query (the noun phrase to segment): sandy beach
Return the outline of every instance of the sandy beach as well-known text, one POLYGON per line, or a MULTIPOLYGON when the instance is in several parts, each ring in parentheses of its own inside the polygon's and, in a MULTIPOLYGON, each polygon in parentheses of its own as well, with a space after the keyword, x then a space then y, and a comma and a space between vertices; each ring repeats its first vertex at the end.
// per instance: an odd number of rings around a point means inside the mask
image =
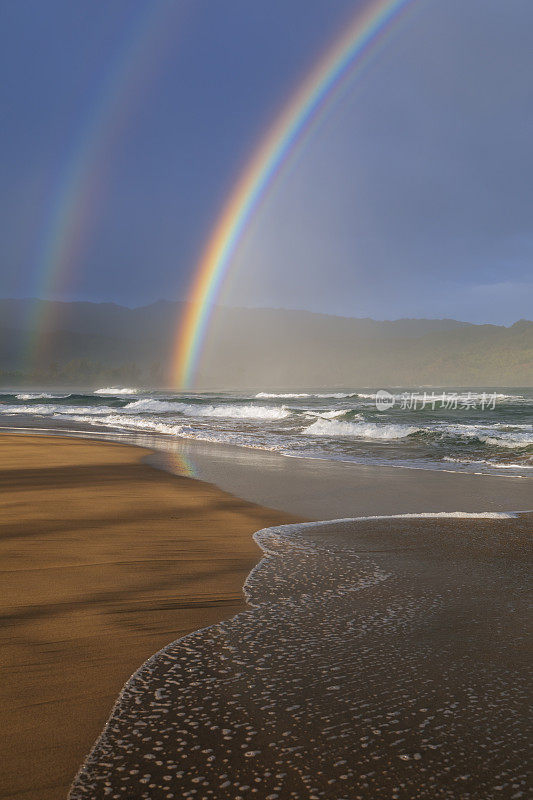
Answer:
POLYGON ((530 480, 436 474, 426 471, 347 468, 337 494, 348 509, 422 512, 458 506, 476 511, 491 509, 489 518, 411 518, 322 523, 317 527, 273 527, 302 521, 289 512, 327 502, 340 474, 337 466, 236 453, 234 448, 174 450, 168 464, 147 447, 49 435, 1 434, 2 620, 3 675, 0 690, 3 729, 10 732, 1 745, 0 799, 64 800, 80 766, 89 755, 70 798, 247 798, 387 798, 453 798, 522 798, 524 790, 526 658, 524 590, 532 514, 505 517, 505 512, 530 508, 530 480), (273 511, 186 476, 193 474, 251 494, 246 485, 278 500, 286 511, 273 511))
POLYGON ((3 735, 0 756, 0 797, 11 800, 64 800, 75 773, 100 732, 125 681, 153 653, 179 636, 231 617, 244 607, 242 588, 246 576, 261 554, 251 535, 260 528, 289 521, 289 515, 269 511, 231 496, 208 484, 167 474, 140 463, 148 451, 130 446, 66 438, 2 434, 0 438, 0 502, 2 593, 2 673, 0 703, 3 735))

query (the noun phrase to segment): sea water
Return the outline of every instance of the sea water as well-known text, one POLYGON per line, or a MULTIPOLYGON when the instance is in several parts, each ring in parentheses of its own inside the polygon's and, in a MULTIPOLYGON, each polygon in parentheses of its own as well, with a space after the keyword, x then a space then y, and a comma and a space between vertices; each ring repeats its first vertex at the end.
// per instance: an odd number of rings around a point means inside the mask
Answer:
POLYGON ((197 393, 180 393, 121 387, 104 387, 84 392, 56 391, 3 391, 0 395, 0 426, 114 432, 118 434, 146 433, 167 438, 222 443, 274 452, 289 456, 346 461, 361 464, 398 466, 531 477, 533 467, 533 389, 424 389, 413 387, 391 389, 392 404, 385 408, 375 401, 380 395, 373 389, 320 390, 303 392, 197 393))

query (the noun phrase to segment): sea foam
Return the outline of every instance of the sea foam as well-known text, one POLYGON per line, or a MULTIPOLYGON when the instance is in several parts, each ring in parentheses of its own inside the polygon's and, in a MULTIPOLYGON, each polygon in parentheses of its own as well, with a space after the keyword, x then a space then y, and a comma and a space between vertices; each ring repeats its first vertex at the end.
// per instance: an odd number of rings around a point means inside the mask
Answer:
MULTIPOLYGON (((369 525, 350 519, 266 528, 254 535, 265 555, 248 576, 244 588, 248 608, 231 619, 196 631, 166 646, 141 667, 123 688, 110 720, 74 782, 69 800, 99 800, 108 796, 160 798, 210 796, 225 800, 246 796, 257 785, 256 797, 278 800, 295 797, 324 798, 387 798, 401 795, 393 787, 401 785, 404 798, 485 798, 526 796, 515 787, 526 788, 525 762, 529 743, 526 717, 528 674, 522 655, 528 620, 522 592, 527 576, 515 523, 448 525, 448 536, 431 537, 435 525, 428 525, 428 545, 438 545, 431 559, 405 540, 416 527, 422 536, 424 525, 369 525), (366 546, 380 531, 386 534, 384 549, 366 546), (486 541, 497 553, 476 555, 486 541), (500 539, 512 544, 501 558, 500 539), (466 546, 467 559, 457 557, 458 547, 466 546)), ((361 518, 374 520, 413 517, 434 517, 507 520, 514 512, 449 512, 361 518)))

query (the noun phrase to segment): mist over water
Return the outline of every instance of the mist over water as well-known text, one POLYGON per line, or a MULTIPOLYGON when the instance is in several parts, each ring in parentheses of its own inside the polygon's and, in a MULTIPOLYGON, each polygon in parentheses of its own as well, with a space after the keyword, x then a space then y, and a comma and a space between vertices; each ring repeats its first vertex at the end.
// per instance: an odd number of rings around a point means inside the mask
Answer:
POLYGON ((143 432, 170 437, 228 444, 274 452, 287 456, 336 460, 365 464, 525 476, 533 475, 533 393, 532 389, 469 390, 465 387, 455 390, 394 389, 394 406, 381 410, 376 406, 376 390, 359 388, 336 391, 229 393, 179 393, 139 390, 132 387, 104 387, 85 393, 50 391, 3 392, 0 396, 0 425, 7 427, 32 427, 88 431, 143 432), (447 402, 453 395, 455 400, 447 407, 447 402))

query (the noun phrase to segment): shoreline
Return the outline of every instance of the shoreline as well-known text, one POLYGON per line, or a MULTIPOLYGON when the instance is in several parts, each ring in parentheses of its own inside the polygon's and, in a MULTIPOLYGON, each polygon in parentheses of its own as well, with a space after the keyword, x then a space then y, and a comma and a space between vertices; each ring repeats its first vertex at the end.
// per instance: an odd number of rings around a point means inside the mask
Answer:
MULTIPOLYGON (((140 433, 69 430, 68 435, 59 428, 46 430, 51 437, 103 442, 113 442, 145 448, 150 451, 144 462, 172 475, 191 477, 217 487, 221 490, 248 502, 310 520, 319 520, 441 511, 527 511, 532 507, 533 477, 410 467, 399 465, 366 465, 343 461, 291 456, 247 447, 140 433)), ((45 430, 34 435, 47 436, 45 430)))
POLYGON ((5 595, 2 634, 7 670, 0 692, 5 728, 11 732, 1 755, 3 776, 0 798, 31 800, 64 800, 73 778, 104 725, 124 682, 152 655, 177 638, 230 617, 245 608, 242 584, 262 554, 251 536, 262 527, 296 518, 245 502, 206 483, 165 473, 142 462, 151 451, 134 446, 74 437, 4 433, 0 435, 3 495, 0 507, 5 595))

